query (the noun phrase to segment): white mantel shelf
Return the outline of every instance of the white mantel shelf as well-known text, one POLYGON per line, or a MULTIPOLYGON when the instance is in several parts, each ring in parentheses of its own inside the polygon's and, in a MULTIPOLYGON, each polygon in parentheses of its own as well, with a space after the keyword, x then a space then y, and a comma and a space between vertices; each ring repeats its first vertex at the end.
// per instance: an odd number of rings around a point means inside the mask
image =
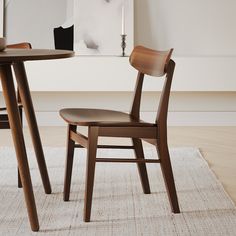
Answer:
MULTIPOLYGON (((47 61, 38 61, 26 62, 26 67, 31 91, 133 91, 137 72, 129 65, 129 57, 81 57, 77 56, 73 58, 47 61)), ((176 61, 176 68, 173 82, 172 91, 236 91, 236 57, 177 57, 173 59, 176 61)), ((156 91, 161 90, 162 84, 161 80, 153 78, 147 81, 144 85, 144 91, 156 91)))

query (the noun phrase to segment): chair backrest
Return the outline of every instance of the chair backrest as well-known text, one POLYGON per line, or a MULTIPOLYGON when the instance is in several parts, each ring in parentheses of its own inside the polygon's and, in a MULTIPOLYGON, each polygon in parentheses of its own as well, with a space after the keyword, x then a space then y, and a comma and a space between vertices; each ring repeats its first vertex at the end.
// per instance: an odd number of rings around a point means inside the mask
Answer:
POLYGON ((139 119, 140 115, 140 107, 142 90, 144 75, 148 75, 156 77, 165 77, 165 81, 162 92, 157 113, 156 123, 166 127, 169 98, 172 79, 175 66, 175 62, 171 58, 172 53, 173 49, 166 51, 158 51, 154 50, 141 46, 136 46, 133 50, 131 55, 129 59, 130 63, 134 68, 138 70, 138 74, 135 91, 133 102, 130 114, 135 118, 139 119))
POLYGON ((166 68, 169 62, 173 49, 171 49, 168 51, 158 51, 154 50, 141 46, 136 46, 132 52, 131 56, 130 57, 130 64, 140 72, 149 75, 159 77, 159 76, 163 76, 166 72, 166 68))
MULTIPOLYGON (((22 42, 20 43, 12 44, 5 46, 8 48, 23 49, 32 49, 32 47, 30 43, 26 42, 22 42)), ((17 87, 17 99, 18 103, 21 103, 21 101, 19 93, 19 89, 17 87)))
POLYGON ((22 42, 22 43, 13 44, 9 45, 7 45, 7 48, 12 48, 27 49, 31 49, 32 48, 30 43, 26 42, 22 42))

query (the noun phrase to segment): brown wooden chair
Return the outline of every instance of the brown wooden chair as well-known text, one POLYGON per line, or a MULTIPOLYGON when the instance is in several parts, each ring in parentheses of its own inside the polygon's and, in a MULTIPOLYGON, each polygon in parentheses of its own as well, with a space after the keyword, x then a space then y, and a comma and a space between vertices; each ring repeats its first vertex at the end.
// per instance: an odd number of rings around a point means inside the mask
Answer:
POLYGON ((134 48, 130 58, 130 63, 134 68, 138 70, 138 74, 133 102, 130 114, 122 112, 109 110, 89 109, 80 109, 74 108, 62 109, 60 112, 61 117, 68 123, 67 150, 64 189, 64 201, 68 201, 70 192, 72 168, 74 152, 74 148, 81 147, 87 148, 87 163, 84 214, 84 221, 89 222, 90 220, 92 199, 94 180, 95 162, 132 162, 137 163, 137 165, 144 193, 149 194, 150 190, 148 177, 145 163, 160 163, 172 211, 175 213, 180 213, 169 153, 167 139, 167 117, 169 97, 172 79, 175 66, 175 62, 170 59, 173 49, 166 51, 156 51, 140 46, 134 48), (164 77, 165 81, 159 104, 156 121, 153 123, 149 123, 140 119, 140 104, 144 74, 156 77, 164 77), (97 148, 107 148, 130 149, 134 149, 136 159, 116 158, 96 158, 96 154, 97 148), (131 138, 133 145, 129 146, 98 145, 98 136, 115 137, 122 137, 131 138), (157 152, 159 159, 145 159, 142 144, 142 139, 156 146, 157 152), (88 126, 88 138, 77 132, 77 126, 88 126))
MULTIPOLYGON (((8 119, 8 115, 6 113, 6 107, 0 107, 0 112, 3 112, 3 114, 0 114, 0 129, 10 129, 9 121, 8 119)), ((31 49, 31 44, 26 42, 22 42, 24 43, 20 43, 8 45, 7 44, 7 48, 12 48, 27 49, 31 49)), ((20 97, 18 87, 17 89, 17 97, 18 105, 20 116, 22 127, 23 125, 23 106, 22 106, 20 97)), ((18 173, 18 187, 21 188, 22 186, 22 184, 20 179, 19 170, 18 173)))

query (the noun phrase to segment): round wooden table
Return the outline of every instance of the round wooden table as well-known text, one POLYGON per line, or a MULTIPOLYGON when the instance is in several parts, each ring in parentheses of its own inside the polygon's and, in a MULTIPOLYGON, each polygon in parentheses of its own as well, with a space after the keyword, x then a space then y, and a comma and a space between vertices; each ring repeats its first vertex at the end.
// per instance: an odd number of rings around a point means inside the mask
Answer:
POLYGON ((24 64, 25 61, 40 60, 59 59, 68 58, 74 56, 74 51, 58 50, 36 49, 7 49, 0 53, 0 78, 2 85, 3 94, 5 101, 11 130, 14 143, 19 171, 25 198, 26 205, 31 226, 32 231, 39 231, 39 226, 37 212, 35 202, 27 157, 27 156, 23 133, 22 131, 19 112, 16 97, 11 67, 13 66, 17 83, 19 89, 21 100, 23 106, 30 131, 33 143, 42 180, 45 191, 45 193, 50 194, 51 192, 51 187, 45 160, 38 128, 31 96, 24 64))

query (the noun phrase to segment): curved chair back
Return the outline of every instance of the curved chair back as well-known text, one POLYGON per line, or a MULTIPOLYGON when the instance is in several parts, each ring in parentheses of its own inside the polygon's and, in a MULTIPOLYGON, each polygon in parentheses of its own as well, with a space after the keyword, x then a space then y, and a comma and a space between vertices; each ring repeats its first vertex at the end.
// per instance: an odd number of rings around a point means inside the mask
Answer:
POLYGON ((130 57, 130 64, 141 73, 153 76, 158 76, 156 77, 162 76, 166 73, 166 69, 170 60, 173 49, 171 49, 167 51, 158 51, 143 47, 144 46, 138 46, 134 48, 130 57))
POLYGON ((7 48, 15 48, 18 49, 16 48, 23 49, 31 49, 32 48, 30 43, 26 42, 23 42, 21 43, 14 44, 8 45, 7 44, 7 48))

